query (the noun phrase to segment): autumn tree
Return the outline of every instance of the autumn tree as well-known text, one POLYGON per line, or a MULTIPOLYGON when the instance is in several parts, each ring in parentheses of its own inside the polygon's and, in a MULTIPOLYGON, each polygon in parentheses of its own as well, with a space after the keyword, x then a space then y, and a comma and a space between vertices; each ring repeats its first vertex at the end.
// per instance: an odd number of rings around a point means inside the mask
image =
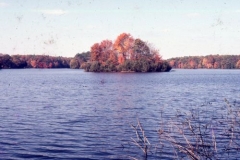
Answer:
POLYGON ((205 56, 207 57, 203 58, 202 65, 206 67, 207 68, 214 68, 215 59, 214 58, 211 54, 210 56, 205 56))
POLYGON ((189 62, 189 67, 192 69, 196 69, 197 67, 197 63, 195 59, 190 59, 189 62))
POLYGON ((99 43, 95 43, 91 48, 91 52, 90 50, 91 54, 91 61, 99 61, 101 54, 100 46, 99 43))
POLYGON ((112 48, 113 46, 112 41, 108 40, 106 40, 102 41, 99 45, 99 43, 95 43, 91 48, 91 61, 99 61, 101 63, 106 62, 109 58, 113 51, 112 48))
POLYGON ((104 40, 100 43, 99 47, 100 53, 100 58, 99 62, 104 63, 102 62, 106 62, 109 58, 110 60, 110 55, 113 54, 113 45, 112 41, 108 40, 104 40))
POLYGON ((119 35, 116 40, 113 47, 114 47, 114 51, 116 51, 118 58, 118 60, 119 64, 123 64, 126 59, 130 59, 130 58, 133 53, 134 39, 131 35, 126 33, 123 33, 119 35))
POLYGON ((240 60, 238 60, 238 62, 236 64, 236 68, 240 69, 240 60))

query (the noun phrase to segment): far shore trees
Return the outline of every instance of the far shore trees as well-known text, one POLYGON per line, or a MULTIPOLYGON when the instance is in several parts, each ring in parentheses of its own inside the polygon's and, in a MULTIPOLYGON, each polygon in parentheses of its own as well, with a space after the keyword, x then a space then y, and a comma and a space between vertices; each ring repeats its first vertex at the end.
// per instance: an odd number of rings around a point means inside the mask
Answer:
POLYGON ((69 68, 70 60, 70 58, 60 57, 54 57, 46 55, 13 55, 11 56, 7 54, 1 54, 0 57, 0 68, 6 69, 17 68, 15 69, 24 68, 69 68))
POLYGON ((206 56, 189 56, 173 58, 167 60, 169 63, 173 68, 192 69, 202 68, 213 69, 240 69, 240 55, 208 55, 206 56))

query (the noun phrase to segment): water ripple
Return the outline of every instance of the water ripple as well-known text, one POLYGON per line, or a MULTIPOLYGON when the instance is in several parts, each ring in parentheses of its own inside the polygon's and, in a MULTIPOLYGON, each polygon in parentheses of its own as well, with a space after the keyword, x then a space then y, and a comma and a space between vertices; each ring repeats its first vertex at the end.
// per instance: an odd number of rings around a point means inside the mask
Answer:
MULTIPOLYGON (((216 122, 221 116, 225 114, 223 111, 224 107, 223 103, 224 97, 230 100, 235 106, 239 106, 240 88, 240 71, 232 70, 178 70, 168 73, 149 73, 143 74, 131 73, 127 74, 119 73, 98 73, 100 74, 82 72, 82 70, 65 70, 61 69, 51 70, 38 70, 26 69, 24 70, 1 70, 0 80, 0 116, 1 120, 0 127, 0 159, 131 159, 129 157, 142 158, 141 150, 135 146, 130 144, 131 138, 136 138, 135 132, 131 129, 130 124, 136 125, 139 118, 151 143, 156 145, 154 150, 154 154, 149 155, 149 159, 171 159, 175 158, 171 146, 165 145, 164 148, 159 144, 159 137, 156 132, 160 127, 162 123, 166 123, 177 116, 182 117, 192 109, 206 110, 207 118, 210 114, 216 122), (99 83, 104 80, 104 84, 99 83)), ((228 140, 223 136, 217 138, 223 144, 228 140)), ((234 153, 232 158, 239 157, 239 153, 234 153)), ((220 135, 224 135, 221 130, 216 130, 220 135)))

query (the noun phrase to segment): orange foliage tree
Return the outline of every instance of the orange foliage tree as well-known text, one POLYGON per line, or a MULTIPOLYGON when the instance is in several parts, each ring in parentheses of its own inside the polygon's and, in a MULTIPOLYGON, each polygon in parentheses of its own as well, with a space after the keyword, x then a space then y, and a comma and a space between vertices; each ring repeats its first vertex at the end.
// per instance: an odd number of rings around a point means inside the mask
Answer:
POLYGON ((114 49, 117 53, 118 57, 118 60, 119 64, 123 64, 124 63, 126 59, 130 59, 130 58, 133 53, 134 39, 131 35, 126 33, 123 33, 119 35, 116 40, 114 44, 114 49))
POLYGON ((240 60, 238 60, 238 62, 236 64, 236 68, 240 69, 240 60))

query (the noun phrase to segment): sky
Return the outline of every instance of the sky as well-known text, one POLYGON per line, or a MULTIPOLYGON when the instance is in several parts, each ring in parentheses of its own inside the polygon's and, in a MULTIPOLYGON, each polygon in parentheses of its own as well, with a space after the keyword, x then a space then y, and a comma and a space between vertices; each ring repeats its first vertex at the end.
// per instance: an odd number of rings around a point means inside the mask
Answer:
POLYGON ((139 38, 152 44, 160 53, 164 59, 173 57, 190 56, 197 56, 213 54, 218 54, 223 55, 229 54, 233 55, 240 54, 240 0, 132 0, 122 0, 118 1, 110 0, 14 0, 0 0, 0 53, 13 55, 16 54, 42 54, 56 56, 72 57, 78 53, 89 51, 92 45, 106 39, 114 40, 122 33, 129 33, 135 38, 139 38))

